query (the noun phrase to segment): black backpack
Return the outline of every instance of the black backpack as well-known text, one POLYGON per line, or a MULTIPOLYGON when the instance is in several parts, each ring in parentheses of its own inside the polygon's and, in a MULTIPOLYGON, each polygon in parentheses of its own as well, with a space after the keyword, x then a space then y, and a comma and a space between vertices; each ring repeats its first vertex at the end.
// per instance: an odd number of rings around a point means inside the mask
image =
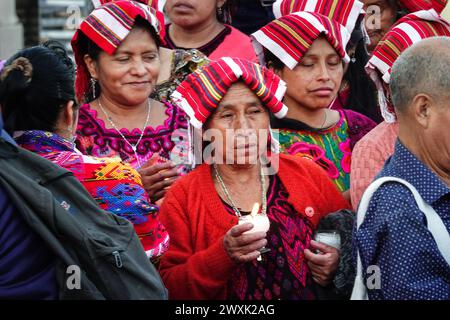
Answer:
POLYGON ((57 275, 60 291, 60 299, 167 299, 167 291, 157 271, 147 257, 131 223, 109 212, 102 210, 72 173, 41 157, 21 148, 16 147, 0 138, 0 183, 21 215, 34 231, 41 236, 57 258, 57 275), (77 268, 80 272, 80 287, 67 285, 77 268))

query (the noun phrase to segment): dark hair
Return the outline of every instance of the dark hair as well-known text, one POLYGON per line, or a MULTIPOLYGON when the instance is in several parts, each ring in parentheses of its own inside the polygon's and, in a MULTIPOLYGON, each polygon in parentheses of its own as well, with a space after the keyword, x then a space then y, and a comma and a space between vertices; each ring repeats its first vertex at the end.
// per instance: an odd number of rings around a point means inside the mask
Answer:
POLYGON ((233 23, 232 22, 232 18, 234 15, 236 11, 237 7, 235 1, 236 0, 227 0, 221 8, 222 13, 216 12, 217 20, 222 23, 229 24, 233 23))
POLYGON ((282 70, 285 66, 285 64, 274 54, 269 50, 264 47, 263 50, 264 58, 266 66, 266 67, 275 69, 276 70, 282 70))
MULTIPOLYGON (((83 54, 88 54, 94 61, 98 61, 100 53, 103 51, 97 44, 87 37, 84 33, 80 32, 80 41, 79 39, 80 50, 83 54)), ((157 48, 159 48, 161 44, 161 40, 156 32, 149 22, 142 18, 143 17, 137 16, 136 20, 133 28, 140 28, 149 31, 152 37, 156 44, 157 48)), ((84 101, 89 102, 95 99, 91 86, 89 86, 89 90, 85 93, 84 101)), ((96 95, 98 96, 101 91, 99 83, 97 81, 95 88, 96 95)))
MULTIPOLYGON (((351 59, 347 70, 342 79, 347 82, 349 86, 350 94, 347 101, 341 101, 341 104, 346 108, 360 113, 365 115, 378 123, 382 121, 377 102, 376 89, 373 82, 366 73, 365 67, 370 58, 366 48, 366 39, 362 30, 360 21, 358 21, 354 30, 351 35, 351 39, 347 47, 347 52, 350 47, 355 47, 355 53, 350 57, 351 59)), ((337 99, 341 99, 340 94, 337 99)))
POLYGON ((36 130, 55 131, 56 124, 64 105, 71 101, 76 101, 75 96, 74 83, 75 75, 73 63, 62 44, 55 41, 50 41, 41 45, 23 49, 9 59, 1 73, 0 88, 0 103, 5 123, 5 128, 9 133, 20 130, 36 130))

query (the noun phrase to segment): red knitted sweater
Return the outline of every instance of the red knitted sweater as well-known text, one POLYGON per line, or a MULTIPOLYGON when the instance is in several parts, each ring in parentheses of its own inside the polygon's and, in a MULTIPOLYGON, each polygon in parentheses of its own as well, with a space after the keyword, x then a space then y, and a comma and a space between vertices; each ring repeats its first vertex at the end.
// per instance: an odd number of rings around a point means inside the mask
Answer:
MULTIPOLYGON (((170 244, 169 249, 162 258, 160 266, 160 273, 169 291, 169 299, 227 299, 228 282, 236 265, 228 256, 223 245, 223 238, 227 231, 238 223, 238 218, 227 213, 215 189, 209 165, 203 164, 186 176, 177 181, 170 189, 166 196, 160 212, 160 219, 170 234, 170 244)), ((278 175, 289 193, 288 201, 292 204, 298 213, 305 216, 316 226, 320 218, 329 213, 342 209, 349 209, 349 205, 326 175, 325 171, 311 161, 286 155, 280 155, 280 162, 278 175)))

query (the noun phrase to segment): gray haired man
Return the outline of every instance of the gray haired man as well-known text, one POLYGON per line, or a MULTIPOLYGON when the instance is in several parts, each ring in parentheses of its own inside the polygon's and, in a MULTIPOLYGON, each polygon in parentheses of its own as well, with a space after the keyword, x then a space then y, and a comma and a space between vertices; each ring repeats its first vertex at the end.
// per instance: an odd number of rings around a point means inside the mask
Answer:
POLYGON ((390 85, 399 125, 399 135, 393 156, 388 159, 378 178, 398 179, 383 184, 374 192, 368 204, 364 219, 356 234, 356 244, 362 261, 362 270, 366 270, 372 265, 378 266, 381 278, 380 287, 368 291, 368 299, 450 299, 450 216, 450 38, 436 37, 420 41, 406 50, 393 65, 390 85), (418 192, 418 197, 414 197, 412 189, 418 192))

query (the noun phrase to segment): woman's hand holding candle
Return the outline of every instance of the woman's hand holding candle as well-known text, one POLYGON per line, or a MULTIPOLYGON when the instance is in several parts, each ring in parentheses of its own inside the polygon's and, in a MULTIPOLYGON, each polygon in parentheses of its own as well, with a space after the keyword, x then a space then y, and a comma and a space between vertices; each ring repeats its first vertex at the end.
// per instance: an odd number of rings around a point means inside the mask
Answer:
POLYGON ((270 222, 267 216, 267 215, 258 214, 259 210, 259 203, 255 203, 251 212, 251 214, 242 216, 239 219, 239 225, 243 224, 248 222, 253 224, 253 228, 245 233, 247 233, 247 234, 255 232, 266 232, 269 230, 270 226, 270 222))
POLYGON ((259 250, 267 244, 266 235, 270 225, 269 221, 266 222, 258 216, 265 217, 257 213, 259 208, 259 204, 255 212, 255 206, 253 207, 252 214, 241 217, 238 225, 230 229, 226 234, 223 240, 224 248, 231 259, 237 263, 244 263, 257 259, 261 254, 259 250), (247 218, 241 219, 244 217, 249 217, 247 218))
POLYGON ((240 217, 239 224, 228 231, 224 238, 224 247, 231 259, 239 263, 252 261, 260 258, 261 251, 267 243, 266 236, 270 226, 270 222, 266 215, 258 214, 259 208, 259 203, 254 204, 251 214, 240 217))

